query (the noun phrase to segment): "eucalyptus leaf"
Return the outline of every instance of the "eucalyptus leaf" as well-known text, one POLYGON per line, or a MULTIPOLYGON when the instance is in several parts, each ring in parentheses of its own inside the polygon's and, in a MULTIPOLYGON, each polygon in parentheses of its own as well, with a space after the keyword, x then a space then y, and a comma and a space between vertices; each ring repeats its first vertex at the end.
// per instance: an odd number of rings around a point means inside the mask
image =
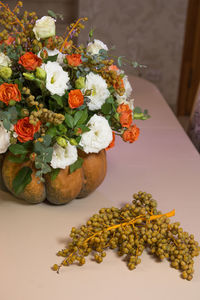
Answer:
POLYGON ((4 118, 3 123, 4 128, 9 131, 11 126, 11 124, 9 120, 10 119, 4 118))

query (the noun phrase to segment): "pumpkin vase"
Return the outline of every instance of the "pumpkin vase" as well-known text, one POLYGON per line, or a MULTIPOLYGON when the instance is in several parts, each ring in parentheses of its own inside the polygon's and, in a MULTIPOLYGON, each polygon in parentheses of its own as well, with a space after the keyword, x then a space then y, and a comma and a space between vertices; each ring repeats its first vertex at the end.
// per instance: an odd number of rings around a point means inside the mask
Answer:
POLYGON ((52 181, 50 173, 45 175, 45 182, 41 182, 35 175, 37 170, 32 166, 31 161, 27 161, 20 164, 9 160, 10 152, 7 153, 4 159, 2 169, 2 177, 6 187, 13 195, 30 203, 38 203, 43 202, 46 198, 51 203, 59 205, 60 204, 65 204, 76 198, 81 198, 85 197, 91 193, 101 184, 105 177, 107 167, 105 150, 101 150, 98 154, 94 153, 87 154, 81 151, 79 155, 83 160, 82 167, 70 173, 69 167, 60 170, 56 178, 52 181), (12 187, 13 180, 20 169, 25 166, 32 168, 32 181, 25 187, 24 191, 17 195, 14 191, 12 187))

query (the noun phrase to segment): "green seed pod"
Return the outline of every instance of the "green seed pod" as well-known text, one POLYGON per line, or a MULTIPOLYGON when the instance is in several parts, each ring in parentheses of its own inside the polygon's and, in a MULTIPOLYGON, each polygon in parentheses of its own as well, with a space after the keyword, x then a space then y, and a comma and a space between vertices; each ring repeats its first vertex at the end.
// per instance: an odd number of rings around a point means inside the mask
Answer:
POLYGON ((31 81, 35 80, 35 77, 33 73, 23 73, 23 75, 25 78, 26 79, 31 81))
POLYGON ((12 75, 12 69, 8 67, 2 66, 4 67, 0 67, 0 77, 2 77, 4 79, 9 79, 12 75))
POLYGON ((40 79, 41 80, 45 80, 46 78, 46 71, 43 69, 39 67, 36 68, 36 73, 35 74, 36 78, 40 79))
POLYGON ((58 137, 56 140, 57 144, 64 148, 67 146, 67 140, 66 139, 62 137, 58 137))
POLYGON ((80 77, 75 81, 75 85, 76 89, 83 89, 85 86, 85 77, 80 77))

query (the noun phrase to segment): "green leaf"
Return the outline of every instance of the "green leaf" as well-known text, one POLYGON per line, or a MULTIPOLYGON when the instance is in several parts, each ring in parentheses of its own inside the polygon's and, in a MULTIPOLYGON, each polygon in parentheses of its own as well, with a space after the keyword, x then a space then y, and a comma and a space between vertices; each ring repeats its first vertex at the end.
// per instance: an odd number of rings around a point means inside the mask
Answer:
POLYGON ((55 14, 52 10, 48 10, 48 15, 52 17, 53 18, 57 19, 56 12, 55 14))
POLYGON ((57 134, 57 128, 56 127, 52 127, 48 129, 46 133, 52 137, 56 136, 57 134))
POLYGON ((111 96, 106 99, 106 103, 114 104, 114 98, 111 96))
POLYGON ((44 152, 45 150, 45 148, 41 142, 37 142, 35 143, 34 144, 34 152, 38 153, 39 154, 44 152))
POLYGON ((9 151, 15 155, 20 155, 18 154, 25 155, 29 152, 28 151, 27 148, 23 145, 25 144, 13 144, 9 147, 9 151))
POLYGON ((138 114, 142 113, 142 111, 140 107, 135 107, 134 109, 134 113, 138 114))
POLYGON ((51 162, 52 158, 53 151, 53 147, 49 147, 49 149, 48 147, 43 155, 44 155, 45 162, 51 162))
POLYGON ((43 60, 44 63, 47 63, 48 61, 55 62, 57 60, 58 54, 52 56, 48 56, 48 58, 44 59, 43 60))
POLYGON ((70 173, 74 172, 76 170, 81 167, 83 163, 83 159, 79 157, 75 163, 71 165, 70 166, 70 173))
POLYGON ((63 107, 63 104, 62 97, 56 94, 55 94, 51 96, 55 101, 56 99, 57 104, 62 107, 63 107))
POLYGON ((32 169, 26 166, 19 170, 19 171, 15 177, 12 183, 12 185, 13 189, 16 194, 19 194, 24 191, 25 187, 32 181, 31 175, 32 173, 32 169))
POLYGON ((8 155, 8 160, 15 163, 20 163, 30 160, 25 156, 27 155, 22 155, 18 156, 10 155, 9 157, 8 155))
POLYGON ((76 125, 80 125, 84 123, 87 119, 88 117, 88 112, 86 108, 85 110, 79 111, 76 112, 74 116, 74 126, 76 125))
POLYGON ((121 67, 122 65, 122 58, 125 56, 119 56, 117 62, 118 62, 118 66, 121 67))
POLYGON ((60 171, 60 170, 58 167, 57 169, 53 169, 50 175, 51 177, 52 182, 54 180, 55 180, 58 175, 60 171))
POLYGON ((104 103, 101 108, 101 111, 105 114, 109 114, 112 110, 112 105, 109 103, 104 103))
POLYGON ((65 135, 67 131, 67 129, 66 125, 62 124, 59 124, 57 128, 58 128, 59 133, 65 135))
POLYGON ((3 121, 3 125, 5 129, 9 131, 11 126, 11 123, 10 122, 6 117, 3 121))
POLYGON ((110 86, 108 89, 111 95, 112 94, 116 92, 117 91, 113 88, 115 87, 110 86))
POLYGON ((47 147, 49 147, 51 143, 52 137, 51 139, 51 135, 46 134, 43 138, 43 144, 47 147))
POLYGON ((58 16, 61 20, 63 20, 63 15, 61 14, 55 13, 51 10, 48 10, 48 15, 56 19, 57 19, 58 16))
POLYGON ((74 119, 71 115, 66 113, 65 116, 65 121, 68 127, 73 128, 74 126, 74 119))

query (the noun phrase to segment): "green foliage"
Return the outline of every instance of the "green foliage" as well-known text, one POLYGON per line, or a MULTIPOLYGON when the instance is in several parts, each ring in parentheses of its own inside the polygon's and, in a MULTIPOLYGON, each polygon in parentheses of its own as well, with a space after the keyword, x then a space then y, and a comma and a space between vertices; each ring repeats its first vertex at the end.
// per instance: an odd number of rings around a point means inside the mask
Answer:
POLYGON ((50 161, 51 162, 53 151, 53 147, 50 146, 51 141, 51 137, 50 135, 46 135, 43 142, 39 142, 39 141, 34 144, 34 152, 37 154, 35 160, 35 166, 38 170, 35 175, 39 177, 41 181, 44 181, 43 176, 43 174, 47 174, 47 173, 51 172, 51 168, 49 165, 50 161))
POLYGON ((48 10, 48 15, 57 20, 57 18, 61 18, 59 19, 64 20, 63 15, 58 13, 53 12, 52 10, 48 10))
POLYGON ((86 122, 88 117, 88 110, 86 109, 78 111, 77 111, 74 116, 74 126, 77 126, 82 124, 86 122))
POLYGON ((3 121, 3 125, 5 128, 5 129, 9 131, 11 126, 11 124, 15 124, 17 121, 17 117, 18 113, 17 112, 16 107, 12 106, 13 107, 8 107, 7 111, 0 110, 0 120, 3 121))
POLYGON ((28 150, 25 144, 11 144, 13 145, 9 146, 9 151, 15 155, 26 155, 28 152, 28 150))
POLYGON ((54 62, 57 60, 58 54, 52 56, 48 56, 48 58, 43 59, 43 62, 46 63, 49 61, 54 62))
POLYGON ((122 67, 122 59, 125 57, 123 56, 119 56, 117 62, 119 67, 122 67))
POLYGON ((32 169, 26 166, 22 168, 21 168, 15 177, 12 183, 12 185, 13 189, 16 194, 20 194, 31 181, 32 180, 31 176, 32 172, 32 169))
POLYGON ((70 114, 66 113, 65 116, 65 122, 69 128, 73 128, 74 126, 74 119, 70 114))
POLYGON ((135 107, 133 111, 133 118, 136 119, 145 120, 150 118, 150 114, 149 116, 148 111, 146 108, 142 113, 142 109, 139 107, 135 107))
POLYGON ((28 156, 27 158, 26 155, 20 155, 16 156, 14 155, 10 155, 8 158, 8 160, 14 163, 22 163, 29 160, 28 156))
POLYGON ((63 101, 61 96, 55 94, 51 96, 55 101, 56 99, 57 104, 61 107, 63 107, 63 101))
POLYGON ((71 173, 78 169, 79 167, 80 169, 83 163, 83 159, 79 157, 78 158, 77 160, 74 164, 70 165, 70 173, 71 173))
POLYGON ((52 181, 56 179, 60 171, 60 169, 58 168, 56 169, 52 169, 51 174, 50 173, 51 179, 52 181))

